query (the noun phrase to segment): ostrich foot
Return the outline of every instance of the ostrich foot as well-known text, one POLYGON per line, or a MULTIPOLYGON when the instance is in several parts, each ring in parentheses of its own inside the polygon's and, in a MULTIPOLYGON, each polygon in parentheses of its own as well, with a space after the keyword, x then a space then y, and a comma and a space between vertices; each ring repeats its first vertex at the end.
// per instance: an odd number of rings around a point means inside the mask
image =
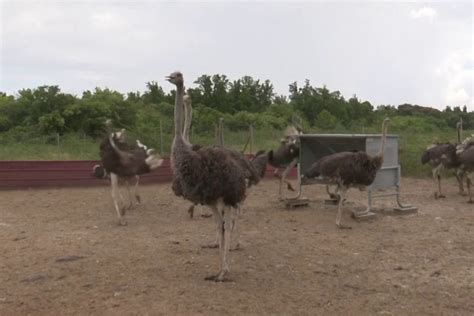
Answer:
POLYGON ((202 244, 201 248, 206 249, 214 249, 219 248, 219 246, 217 242, 214 242, 209 244, 203 245, 202 244))
POLYGON ((335 224, 337 225, 339 229, 352 229, 352 227, 351 226, 347 226, 342 224, 335 224))
POLYGON ((120 210, 120 215, 123 216, 126 214, 127 208, 128 207, 122 207, 120 210))
POLYGON ((467 202, 467 203, 472 204, 474 204, 474 199, 473 201, 472 199, 467 202))
POLYGON ((191 205, 188 209, 187 211, 189 215, 190 219, 193 219, 194 215, 194 205, 191 205))
POLYGON ((293 192, 295 192, 295 190, 291 184, 289 183, 287 183, 287 189, 293 192))
POLYGON ((446 198, 446 196, 441 194, 438 194, 436 191, 434 194, 435 199, 446 198))
POLYGON ((208 218, 212 217, 212 214, 201 214, 200 216, 203 218, 208 218))
POLYGON ((118 226, 125 226, 127 225, 127 221, 123 218, 120 218, 118 222, 118 226))
POLYGON ((135 195, 135 196, 137 203, 137 204, 141 204, 141 199, 140 195, 136 194, 138 195, 135 195))
POLYGON ((209 281, 220 282, 227 282, 232 281, 231 279, 227 278, 225 278, 225 276, 227 273, 227 271, 223 270, 225 271, 221 271, 216 275, 212 275, 205 278, 205 280, 209 281))
POLYGON ((238 243, 234 246, 232 247, 230 247, 229 251, 237 251, 245 249, 240 245, 242 244, 238 243))

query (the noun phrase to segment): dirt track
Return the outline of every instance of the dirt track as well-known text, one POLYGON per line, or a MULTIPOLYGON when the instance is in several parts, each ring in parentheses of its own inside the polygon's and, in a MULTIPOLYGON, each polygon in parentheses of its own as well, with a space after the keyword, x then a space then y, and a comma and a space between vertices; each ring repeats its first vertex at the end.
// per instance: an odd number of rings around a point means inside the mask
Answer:
MULTIPOLYGON (((221 284, 204 281, 204 277, 218 269, 218 250, 199 247, 215 238, 213 219, 187 219, 186 214, 187 202, 173 196, 168 185, 142 187, 142 206, 127 213, 128 226, 118 227, 108 188, 80 189, 62 189, 0 192, 0 315, 53 314, 93 314, 97 315, 142 314, 300 314, 305 315, 328 314, 361 314, 400 315, 441 314, 474 315, 474 206, 466 203, 467 198, 457 195, 453 180, 444 182, 447 198, 439 201, 432 200, 432 181, 426 180, 404 179, 403 184, 403 200, 420 206, 418 214, 397 216, 389 212, 380 213, 375 220, 360 223, 352 220, 348 211, 353 207, 363 207, 366 194, 355 190, 350 191, 342 222, 351 225, 352 230, 338 230, 335 225, 335 207, 323 205, 324 189, 318 186, 306 187, 305 196, 315 200, 310 207, 287 211, 276 200, 277 182, 267 181, 257 187, 248 198, 241 223, 244 249, 231 253, 231 282, 221 284), (81 256, 76 261, 56 262, 64 256, 81 256)), ((376 203, 380 206, 392 204, 388 198, 376 203)))

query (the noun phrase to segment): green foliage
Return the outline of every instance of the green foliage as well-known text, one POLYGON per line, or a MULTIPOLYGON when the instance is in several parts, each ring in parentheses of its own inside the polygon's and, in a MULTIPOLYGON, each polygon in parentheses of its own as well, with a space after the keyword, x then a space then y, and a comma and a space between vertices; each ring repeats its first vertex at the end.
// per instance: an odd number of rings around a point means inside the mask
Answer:
POLYGON ((316 126, 324 130, 331 130, 335 128, 338 122, 337 118, 330 113, 326 110, 322 110, 317 116, 315 122, 316 126))
MULTIPOLYGON (((195 82, 195 87, 186 89, 193 101, 193 116, 191 141, 205 145, 215 144, 215 127, 219 118, 224 117, 226 144, 240 151, 247 140, 249 125, 253 125, 256 132, 256 149, 271 149, 277 146, 283 130, 296 116, 301 117, 304 133, 379 133, 383 118, 391 117, 389 132, 400 136, 400 158, 404 174, 416 175, 425 174, 429 168, 420 166, 419 158, 426 145, 436 141, 456 141, 455 125, 462 118, 465 130, 474 129, 474 112, 468 112, 466 106, 450 105, 442 111, 413 104, 389 105, 380 105, 376 108, 367 101, 359 100, 355 94, 346 100, 339 91, 331 91, 326 86, 314 87, 307 79, 301 86, 296 82, 289 85, 289 96, 273 94, 273 86, 269 80, 262 81, 248 76, 232 80, 221 74, 199 76, 195 82)), ((146 84, 145 92, 129 92, 125 94, 113 90, 97 88, 92 91, 86 91, 78 97, 62 92, 58 86, 41 86, 34 89, 21 89, 15 97, 0 92, 0 159, 96 159, 98 155, 98 145, 106 130, 104 123, 108 119, 112 119, 114 128, 124 127, 132 137, 137 137, 144 143, 157 149, 165 155, 169 153, 173 132, 173 120, 175 91, 165 92, 157 82, 151 81, 146 84)))

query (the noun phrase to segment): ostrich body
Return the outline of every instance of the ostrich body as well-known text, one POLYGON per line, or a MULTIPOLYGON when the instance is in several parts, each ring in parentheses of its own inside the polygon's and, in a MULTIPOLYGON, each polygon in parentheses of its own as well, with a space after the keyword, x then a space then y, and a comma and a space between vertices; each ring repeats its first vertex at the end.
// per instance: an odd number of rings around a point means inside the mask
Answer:
POLYGON ((130 181, 135 180, 134 193, 137 205, 140 203, 140 197, 137 191, 139 183, 139 175, 147 173, 161 165, 163 161, 159 155, 153 153, 153 149, 149 149, 138 141, 132 145, 125 142, 125 133, 123 129, 118 132, 111 133, 100 143, 100 149, 101 165, 94 166, 94 174, 98 177, 104 177, 108 174, 110 175, 113 201, 118 215, 120 225, 127 224, 123 217, 127 209, 133 208, 133 201, 130 190, 130 181), (129 196, 129 205, 120 207, 117 198, 117 194, 124 205, 124 199, 118 190, 119 180, 125 182, 129 196))
POLYGON ((457 147, 457 152, 456 150, 457 158, 459 163, 458 174, 461 176, 466 175, 466 182, 469 198, 468 203, 474 203, 471 188, 472 184, 474 181, 474 135, 473 135, 465 140, 459 145, 457 147))
POLYGON ((296 135, 301 134, 301 131, 291 126, 287 128, 285 137, 281 139, 281 145, 274 151, 272 150, 268 152, 268 162, 271 166, 275 168, 274 175, 280 179, 279 187, 279 196, 280 200, 283 199, 282 192, 282 188, 283 182, 287 184, 288 190, 294 191, 294 189, 289 181, 286 180, 287 175, 291 169, 295 167, 298 161, 299 157, 299 145, 297 144, 297 140, 296 135), (282 168, 284 169, 283 173, 280 173, 282 168))
POLYGON ((466 148, 458 155, 458 159, 460 164, 459 168, 466 177, 467 187, 468 192, 469 196, 469 200, 468 203, 474 203, 471 187, 474 180, 474 143, 466 148))
POLYGON ((336 192, 339 196, 338 201, 338 210, 336 220, 336 225, 340 228, 351 228, 341 225, 341 219, 342 211, 341 209, 346 191, 351 187, 356 187, 363 188, 372 184, 375 179, 377 171, 380 169, 383 163, 386 134, 389 120, 387 117, 382 124, 382 139, 379 151, 374 157, 362 151, 350 152, 340 152, 323 157, 314 163, 304 174, 304 178, 320 178, 325 179, 331 184, 336 184, 336 192))
POLYGON ((195 151, 191 147, 189 143, 185 141, 182 131, 183 117, 183 75, 179 72, 175 72, 166 78, 177 87, 174 113, 175 127, 175 133, 172 145, 171 156, 171 164, 173 171, 173 180, 180 189, 180 193, 186 199, 196 204, 208 205, 212 210, 218 224, 220 259, 220 269, 217 274, 206 278, 207 280, 224 281, 225 277, 229 270, 227 259, 231 240, 231 235, 237 214, 235 210, 246 198, 246 180, 241 168, 226 149, 217 147, 201 148, 195 151))
MULTIPOLYGON (((434 194, 435 199, 442 198, 446 197, 442 194, 441 185, 441 172, 445 169, 454 169, 459 188, 459 194, 464 194, 463 181, 463 173, 458 171, 460 164, 456 153, 457 151, 457 145, 449 143, 435 144, 430 146, 422 153, 421 162, 423 164, 429 163, 432 167, 432 172, 433 178, 437 184, 437 190, 434 194)), ((457 140, 459 145, 461 142, 461 134, 462 132, 461 123, 457 123, 457 140)))

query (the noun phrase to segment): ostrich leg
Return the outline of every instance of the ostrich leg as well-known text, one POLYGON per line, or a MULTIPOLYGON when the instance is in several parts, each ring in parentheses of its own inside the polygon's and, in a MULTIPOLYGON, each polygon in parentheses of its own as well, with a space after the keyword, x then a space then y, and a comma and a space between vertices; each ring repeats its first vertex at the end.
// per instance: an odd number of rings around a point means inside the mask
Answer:
POLYGON ((139 183, 140 179, 140 177, 141 176, 137 175, 134 177, 136 178, 136 182, 134 188, 134 194, 137 204, 141 204, 141 198, 138 192, 139 183))
POLYGON ((111 181, 112 193, 112 197, 117 213, 119 220, 119 225, 126 225, 126 221, 123 217, 124 213, 124 210, 119 207, 117 199, 118 181, 118 177, 116 174, 112 173, 110 175, 111 181))
POLYGON ((193 219, 194 215, 194 212, 195 204, 191 204, 188 209, 187 211, 191 219, 193 219))
POLYGON ((288 190, 295 192, 293 191, 295 191, 290 182, 286 180, 286 178, 289 172, 295 167, 297 163, 297 159, 294 159, 286 168, 280 177, 279 192, 279 196, 280 200, 283 200, 282 191, 282 185, 284 181, 287 185, 288 190))
POLYGON ((442 163, 435 168, 433 170, 433 177, 437 183, 438 189, 434 194, 435 199, 441 198, 445 198, 445 197, 441 192, 441 172, 443 168, 443 167, 442 163))
POLYGON ((240 243, 239 238, 240 240, 240 232, 241 232, 239 220, 241 212, 242 203, 239 203, 233 214, 235 216, 232 220, 232 232, 233 236, 232 241, 233 239, 233 245, 230 246, 230 251, 233 251, 242 249, 240 243))
POLYGON ((225 276, 229 271, 227 260, 228 255, 230 246, 232 229, 233 221, 232 222, 233 214, 233 208, 225 205, 221 205, 220 207, 213 207, 213 215, 219 218, 220 222, 218 227, 220 232, 219 237, 220 268, 219 274, 204 278, 207 280, 218 282, 226 281, 225 276), (223 216, 219 208, 224 212, 223 216))
POLYGON ((341 229, 350 229, 353 228, 349 226, 345 226, 341 224, 342 210, 342 206, 345 196, 347 189, 347 188, 341 185, 338 185, 339 190, 338 191, 339 198, 338 209, 336 219, 336 225, 341 229))
POLYGON ((216 226, 216 237, 214 242, 201 246, 201 248, 208 248, 212 249, 220 247, 219 246, 219 242, 222 228, 221 227, 223 219, 222 218, 222 213, 219 212, 219 214, 217 217, 214 210, 214 207, 211 207, 213 212, 215 222, 216 226))
POLYGON ((460 170, 456 170, 455 173, 456 179, 458 182, 459 190, 459 194, 461 195, 465 195, 463 184, 464 177, 464 173, 460 170))

